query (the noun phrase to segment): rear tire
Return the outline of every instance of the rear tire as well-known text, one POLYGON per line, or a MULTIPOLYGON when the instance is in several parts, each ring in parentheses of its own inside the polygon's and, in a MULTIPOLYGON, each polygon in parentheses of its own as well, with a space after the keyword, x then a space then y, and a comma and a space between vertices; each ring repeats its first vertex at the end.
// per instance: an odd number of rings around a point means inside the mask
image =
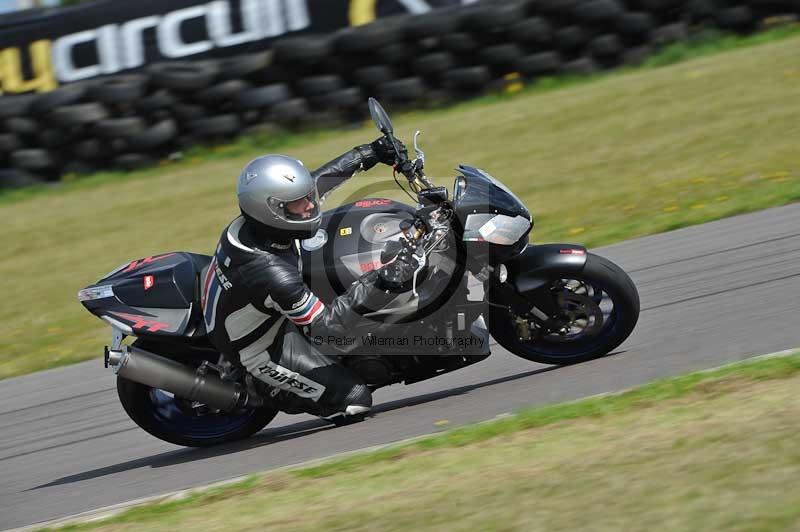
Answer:
POLYGON ((270 408, 252 409, 229 413, 210 413, 200 416, 190 414, 180 400, 164 392, 122 377, 117 377, 117 388, 119 399, 130 418, 140 427, 157 438, 178 445, 192 447, 206 447, 246 438, 259 431, 269 423, 277 414, 277 410, 270 408))
POLYGON ((592 335, 583 336, 577 335, 574 340, 556 338, 559 341, 550 341, 545 337, 527 341, 520 339, 512 317, 507 309, 492 305, 490 309, 490 317, 489 328, 492 336, 506 349, 512 353, 525 359, 544 364, 559 365, 568 365, 583 362, 604 356, 620 345, 632 332, 638 320, 640 309, 640 303, 637 289, 631 279, 619 266, 608 260, 592 253, 588 253, 584 269, 578 274, 566 273, 561 277, 554 277, 551 281, 556 282, 560 279, 567 279, 579 281, 600 290, 613 302, 613 309, 603 321, 601 329, 592 335))

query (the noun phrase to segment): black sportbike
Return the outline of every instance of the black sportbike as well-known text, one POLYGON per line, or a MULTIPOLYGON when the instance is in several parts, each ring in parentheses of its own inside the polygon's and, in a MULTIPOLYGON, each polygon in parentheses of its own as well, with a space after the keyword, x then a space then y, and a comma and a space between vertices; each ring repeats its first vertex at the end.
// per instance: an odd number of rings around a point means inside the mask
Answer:
MULTIPOLYGON (((370 334, 357 338, 314 337, 312 343, 354 343, 353 352, 341 359, 374 390, 395 383, 410 384, 479 362, 489 356, 489 335, 511 353, 538 363, 568 365, 600 357, 615 349, 631 334, 639 316, 639 296, 629 276, 613 263, 574 244, 529 245, 532 217, 514 192, 483 170, 461 164, 451 193, 444 187, 434 186, 424 172, 424 155, 413 137, 417 158, 411 161, 394 136, 391 121, 378 102, 370 98, 370 111, 375 124, 395 148, 398 156, 395 177, 406 177, 415 208, 383 198, 361 199, 326 212, 319 233, 301 243, 305 281, 324 302, 332 300, 361 275, 393 259, 400 252, 410 253, 417 266, 411 286, 388 306, 365 316, 379 323, 391 322, 391 335, 370 334)), ((148 256, 125 264, 78 293, 83 306, 112 326, 112 344, 105 349, 105 363, 116 371, 118 395, 127 413, 140 427, 162 440, 185 446, 206 446, 245 438, 266 426, 282 408, 277 394, 256 394, 247 387, 244 368, 220 355, 208 340, 200 306, 200 284, 212 257, 184 252, 148 256), (134 343, 124 344, 126 337, 135 337, 134 343)))

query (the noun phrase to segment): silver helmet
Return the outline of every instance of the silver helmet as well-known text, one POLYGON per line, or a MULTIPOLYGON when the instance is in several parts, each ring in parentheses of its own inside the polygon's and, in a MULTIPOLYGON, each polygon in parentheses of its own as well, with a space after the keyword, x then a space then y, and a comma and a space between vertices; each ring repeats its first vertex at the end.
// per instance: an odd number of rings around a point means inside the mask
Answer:
POLYGON ((315 234, 321 223, 320 203, 315 181, 301 161, 287 156, 279 155, 266 155, 257 158, 248 163, 239 176, 237 190, 240 209, 245 216, 260 224, 271 233, 290 238, 309 238, 315 234))

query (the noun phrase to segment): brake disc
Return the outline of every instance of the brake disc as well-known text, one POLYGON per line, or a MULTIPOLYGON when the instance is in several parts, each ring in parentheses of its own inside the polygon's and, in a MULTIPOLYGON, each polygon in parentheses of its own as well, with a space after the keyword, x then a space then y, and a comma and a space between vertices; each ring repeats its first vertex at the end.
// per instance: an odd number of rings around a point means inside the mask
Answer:
POLYGON ((554 331, 547 336, 554 341, 566 341, 573 340, 575 336, 592 336, 601 330, 604 322, 603 313, 599 305, 592 297, 582 294, 573 292, 568 290, 558 295, 558 305, 561 316, 562 326, 558 331, 554 331))

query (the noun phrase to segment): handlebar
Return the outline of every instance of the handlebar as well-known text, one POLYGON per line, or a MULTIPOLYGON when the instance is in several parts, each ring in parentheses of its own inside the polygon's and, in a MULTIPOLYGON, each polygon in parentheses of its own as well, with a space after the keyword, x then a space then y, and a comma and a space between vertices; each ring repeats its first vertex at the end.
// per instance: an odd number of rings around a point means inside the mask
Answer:
POLYGON ((411 185, 416 185, 417 189, 433 188, 433 185, 424 173, 421 160, 413 161, 408 159, 407 151, 402 150, 396 138, 388 132, 384 135, 394 148, 396 155, 396 161, 395 170, 404 175, 411 185))
POLYGON ((396 163, 395 168, 401 172, 409 181, 414 181, 416 177, 413 166, 409 160, 408 161, 407 153, 400 148, 400 145, 397 140, 392 134, 387 132, 385 136, 394 149, 396 156, 396 163))

